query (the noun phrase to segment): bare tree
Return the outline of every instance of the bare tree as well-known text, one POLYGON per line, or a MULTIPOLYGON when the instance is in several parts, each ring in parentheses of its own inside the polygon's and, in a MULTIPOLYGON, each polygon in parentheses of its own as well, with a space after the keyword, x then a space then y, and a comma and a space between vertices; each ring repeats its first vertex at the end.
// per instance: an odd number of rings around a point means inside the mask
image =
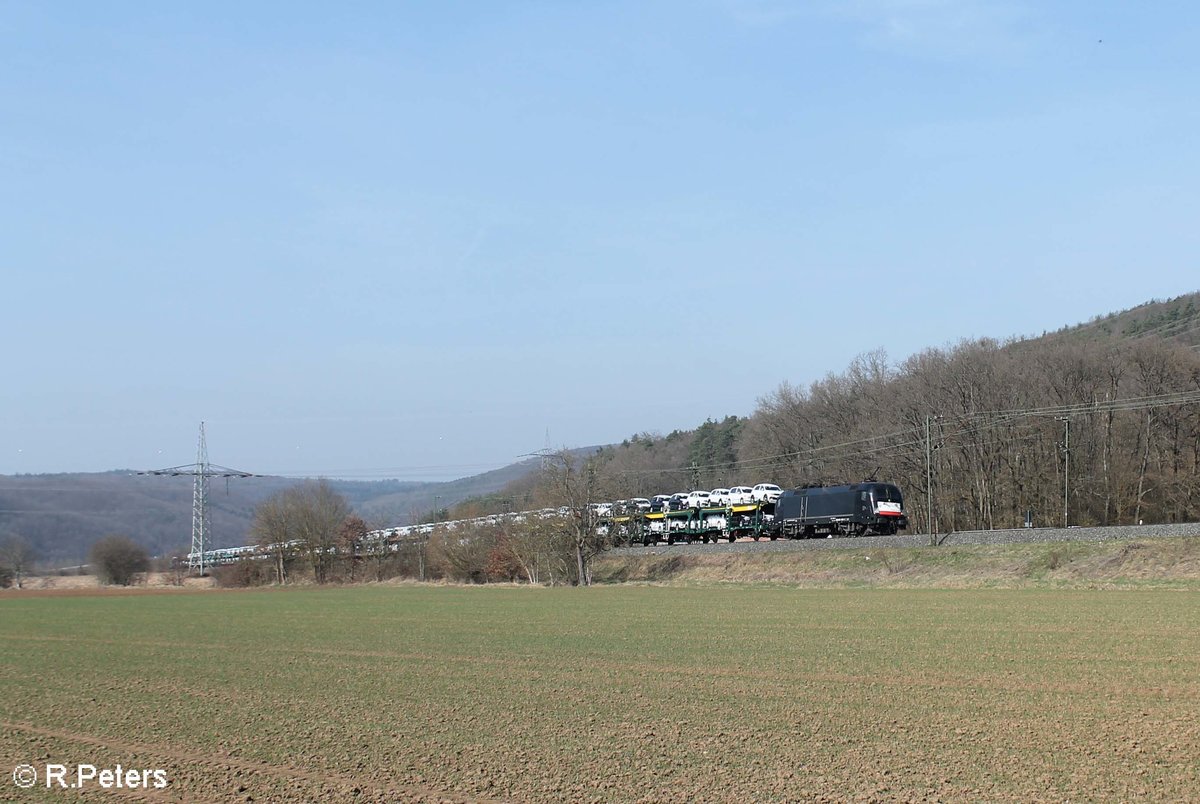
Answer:
POLYGON ((339 527, 337 534, 337 548, 347 567, 347 578, 352 584, 355 580, 355 573, 360 549, 370 529, 362 517, 355 515, 349 515, 339 527))
POLYGON ((256 507, 250 533, 259 549, 270 556, 274 567, 276 582, 282 584, 287 582, 291 561, 296 551, 293 535, 290 530, 287 500, 282 492, 270 497, 256 507))
POLYGON ((523 522, 507 525, 507 550, 528 581, 533 584, 547 583, 553 585, 568 577, 570 568, 575 559, 571 526, 562 515, 527 517, 523 522))
POLYGON ((32 545, 23 537, 15 534, 11 534, 0 541, 0 566, 11 574, 12 581, 19 590, 22 586, 23 578, 30 571, 35 557, 32 545))
POLYGON ((335 557, 339 529, 351 513, 347 501, 323 479, 314 483, 306 483, 289 491, 289 516, 294 522, 301 549, 308 557, 317 583, 324 583, 329 580, 335 557))
POLYGON ((597 496, 598 484, 597 468, 593 461, 581 459, 566 448, 545 455, 542 479, 544 492, 557 507, 565 509, 564 516, 559 520, 561 531, 570 540, 575 560, 575 582, 579 585, 590 585, 590 563, 593 556, 603 548, 603 540, 599 537, 590 506, 597 496))
POLYGON ((329 581, 338 543, 339 530, 351 514, 348 502, 324 480, 315 482, 307 482, 273 495, 256 508, 252 531, 259 546, 270 553, 275 561, 277 580, 282 583, 286 581, 288 565, 293 556, 301 554, 308 558, 317 584, 329 581))

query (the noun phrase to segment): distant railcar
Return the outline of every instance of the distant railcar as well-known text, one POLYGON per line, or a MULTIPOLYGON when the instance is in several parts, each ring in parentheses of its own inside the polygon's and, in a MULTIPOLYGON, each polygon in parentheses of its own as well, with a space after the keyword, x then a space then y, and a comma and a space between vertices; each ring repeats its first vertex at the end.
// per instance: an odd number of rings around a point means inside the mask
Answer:
POLYGON ((797 488, 783 492, 776 503, 774 524, 777 534, 789 538, 810 538, 818 536, 848 536, 891 535, 908 526, 900 490, 893 484, 864 482, 839 486, 814 486, 797 488))

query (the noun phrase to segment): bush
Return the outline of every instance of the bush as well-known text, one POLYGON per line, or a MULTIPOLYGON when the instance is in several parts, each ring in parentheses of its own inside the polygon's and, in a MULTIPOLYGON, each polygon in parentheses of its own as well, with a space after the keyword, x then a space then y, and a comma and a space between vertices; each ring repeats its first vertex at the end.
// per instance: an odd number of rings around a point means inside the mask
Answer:
POLYGON ((226 588, 238 588, 258 586, 269 584, 274 581, 273 568, 268 560, 243 558, 231 564, 214 568, 212 574, 218 586, 226 588))
POLYGON ((149 557, 145 549, 126 536, 110 535, 96 542, 91 551, 90 561, 93 572, 99 577, 102 583, 127 586, 136 581, 149 569, 149 557))
POLYGON ((495 543, 495 534, 492 529, 483 527, 469 527, 452 532, 438 531, 429 538, 427 549, 430 575, 462 583, 485 583, 487 579, 487 568, 489 556, 495 543))

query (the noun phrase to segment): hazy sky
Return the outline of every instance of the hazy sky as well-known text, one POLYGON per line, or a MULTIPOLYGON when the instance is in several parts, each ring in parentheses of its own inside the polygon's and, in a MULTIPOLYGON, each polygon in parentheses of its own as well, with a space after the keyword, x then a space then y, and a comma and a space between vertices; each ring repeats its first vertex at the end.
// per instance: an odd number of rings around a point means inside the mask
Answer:
POLYGON ((1200 236, 1200 5, 1192 2, 1010 2, 982 0, 515 2, 0 2, 0 254, 4 347, 0 400, 0 473, 159 468, 194 461, 198 423, 206 420, 211 461, 254 472, 433 480, 476 473, 544 446, 615 442, 641 430, 666 432, 730 414, 745 415, 782 380, 804 385, 881 346, 894 360, 966 337, 1038 334, 1136 304, 1200 289, 1196 257, 1200 236))

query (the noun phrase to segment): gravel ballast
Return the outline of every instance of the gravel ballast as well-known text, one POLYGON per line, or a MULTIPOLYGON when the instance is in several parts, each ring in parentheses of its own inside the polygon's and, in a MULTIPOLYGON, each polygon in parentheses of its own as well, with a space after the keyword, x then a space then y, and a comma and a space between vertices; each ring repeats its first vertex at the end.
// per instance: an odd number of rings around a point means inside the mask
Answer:
MULTIPOLYGON (((1200 536, 1200 523, 1096 527, 1040 528, 953 532, 936 535, 936 545, 961 545, 1026 544, 1060 542, 1096 542, 1200 536)), ((852 549, 890 547, 906 548, 932 546, 929 534, 824 539, 740 541, 732 543, 659 545, 648 547, 637 546, 612 549, 605 554, 615 556, 658 555, 665 554, 696 555, 726 553, 781 552, 832 549, 852 549)))

